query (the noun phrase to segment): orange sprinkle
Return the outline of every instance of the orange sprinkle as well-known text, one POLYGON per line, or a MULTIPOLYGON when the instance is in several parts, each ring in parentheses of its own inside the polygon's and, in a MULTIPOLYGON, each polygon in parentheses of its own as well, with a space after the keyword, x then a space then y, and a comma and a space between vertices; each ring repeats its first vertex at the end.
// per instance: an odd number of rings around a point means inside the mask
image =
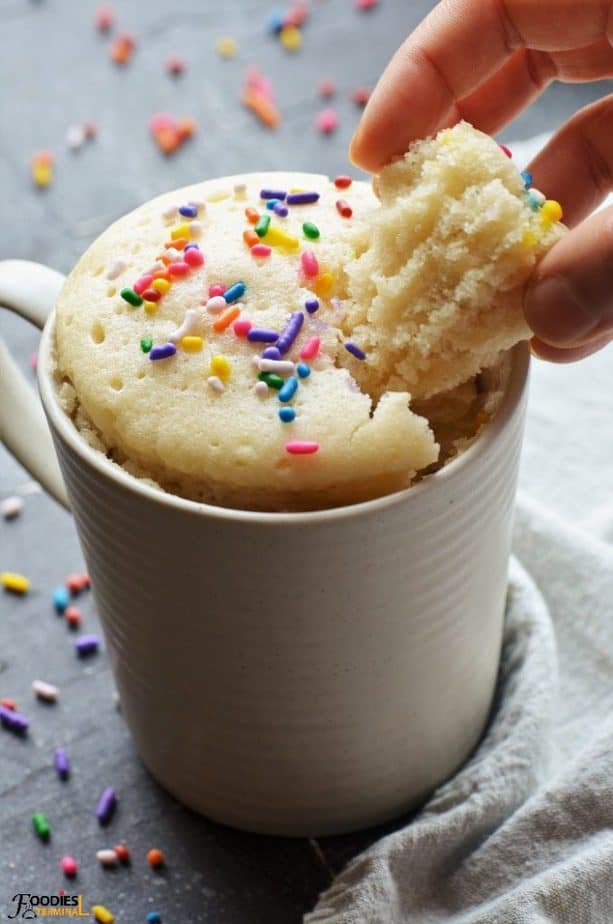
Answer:
POLYGON ((255 232, 250 229, 248 229, 243 232, 243 238, 246 245, 251 248, 251 247, 260 242, 260 238, 255 232))
POLYGON ((245 208, 245 214, 250 224, 256 224, 260 217, 260 215, 256 209, 252 208, 245 208))
POLYGON ((277 108, 269 99, 256 89, 247 87, 243 90, 242 97, 242 102, 246 106, 258 117, 263 124, 272 129, 276 128, 281 122, 281 116, 277 108))
POLYGON ((164 863, 164 856, 161 850, 155 848, 148 851, 147 856, 147 860, 149 864, 153 867, 161 867, 164 863))
POLYGON ((170 275, 168 271, 160 269, 155 271, 153 274, 154 281, 156 279, 163 279, 170 280, 170 275))
POLYGON ((190 117, 185 117, 180 119, 177 126, 177 133, 180 141, 182 142, 191 137, 196 133, 197 127, 197 123, 195 119, 190 117))
POLYGON ((225 310, 216 320, 213 325, 214 330, 218 332, 224 331, 240 314, 240 308, 236 305, 234 305, 225 310))
POLYGON ((179 238, 174 240, 168 241, 164 243, 164 247, 168 249, 173 247, 181 251, 189 242, 186 238, 179 238))

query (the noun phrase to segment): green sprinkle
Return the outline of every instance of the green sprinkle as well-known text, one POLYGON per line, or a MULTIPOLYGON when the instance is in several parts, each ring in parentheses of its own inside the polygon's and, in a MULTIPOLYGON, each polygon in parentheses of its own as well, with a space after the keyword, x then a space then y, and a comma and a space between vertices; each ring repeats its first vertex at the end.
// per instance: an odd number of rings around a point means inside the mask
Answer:
POLYGON ((320 236, 320 232, 318 227, 313 223, 309 222, 305 222, 302 227, 305 237, 309 239, 318 239, 320 236))
POLYGON ((268 231, 271 220, 271 216, 264 214, 259 219, 255 225, 254 228, 255 233, 261 238, 265 237, 268 231))
POLYGON ((270 387, 279 390, 283 387, 284 381, 281 377, 273 373, 265 372, 259 372, 258 379, 265 382, 270 387))
POLYGON ((152 337, 146 336, 141 339, 140 343, 140 347, 143 353, 149 353, 152 348, 153 344, 152 337))
POLYGON ((47 818, 42 812, 35 812, 32 817, 33 826, 39 838, 46 840, 49 838, 51 831, 47 818))
POLYGON ((120 293, 121 297, 133 307, 138 307, 143 304, 143 299, 133 289, 129 288, 123 288, 120 293))

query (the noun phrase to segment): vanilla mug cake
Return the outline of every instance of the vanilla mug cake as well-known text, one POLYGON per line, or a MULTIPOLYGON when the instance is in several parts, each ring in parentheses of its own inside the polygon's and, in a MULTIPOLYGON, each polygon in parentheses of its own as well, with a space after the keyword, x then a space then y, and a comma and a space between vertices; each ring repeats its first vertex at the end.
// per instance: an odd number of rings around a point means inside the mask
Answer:
POLYGON ((514 501, 527 395, 529 330, 521 312, 522 287, 540 256, 563 234, 560 205, 539 193, 494 141, 463 123, 415 145, 377 178, 376 189, 350 178, 291 173, 257 174, 207 181, 160 197, 119 220, 92 245, 65 281, 45 267, 19 261, 0 261, 0 302, 43 327, 37 381, 61 471, 61 478, 39 408, 0 342, 0 431, 6 443, 59 500, 68 496, 85 556, 122 710, 139 755, 159 782, 194 810, 234 827, 270 834, 312 836, 351 831, 402 814, 421 802, 469 756, 485 727, 494 693, 501 650, 514 501))

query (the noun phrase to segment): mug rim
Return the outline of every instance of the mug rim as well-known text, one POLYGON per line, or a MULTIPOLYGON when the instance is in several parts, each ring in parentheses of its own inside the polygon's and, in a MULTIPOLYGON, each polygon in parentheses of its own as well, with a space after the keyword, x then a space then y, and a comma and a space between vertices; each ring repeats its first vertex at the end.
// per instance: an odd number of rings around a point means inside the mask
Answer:
POLYGON ((53 367, 51 352, 54 332, 55 308, 50 314, 44 327, 40 343, 37 370, 38 386, 43 406, 49 422, 72 451, 99 474, 150 501, 177 509, 187 514, 245 523, 269 525, 304 525, 370 514, 417 498, 430 491, 435 490, 437 485, 457 477, 495 442, 513 414, 527 385, 530 362, 530 353, 527 343, 522 341, 511 348, 511 367, 507 387, 501 404, 493 420, 485 426, 481 435, 467 448, 436 471, 410 487, 368 500, 341 506, 314 510, 294 512, 254 511, 221 506, 188 499, 149 485, 143 480, 131 474, 87 443, 59 403, 51 372, 53 367))

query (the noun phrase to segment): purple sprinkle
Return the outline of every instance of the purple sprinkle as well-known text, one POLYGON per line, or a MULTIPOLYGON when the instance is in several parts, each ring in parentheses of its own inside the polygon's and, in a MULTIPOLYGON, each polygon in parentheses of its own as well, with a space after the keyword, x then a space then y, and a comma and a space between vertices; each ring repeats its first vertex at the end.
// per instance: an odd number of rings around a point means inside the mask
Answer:
POLYGON ((319 309, 320 305, 318 299, 314 298, 308 299, 305 303, 305 307, 308 313, 313 314, 319 309))
POLYGON ((262 353, 262 357, 268 359, 281 360, 281 352, 277 347, 273 346, 264 349, 262 353))
POLYGON ((86 634, 77 638, 74 643, 76 652, 80 657, 87 656, 96 652, 97 652, 99 645, 99 639, 97 635, 93 634, 86 634))
POLYGON ((174 355, 177 351, 175 344, 169 342, 162 345, 155 346, 150 350, 149 355, 150 360, 158 360, 168 358, 174 355))
POLYGON ((180 206, 178 210, 181 215, 185 217, 192 218, 196 218, 198 214, 198 210, 197 207, 189 204, 180 206))
POLYGON ((255 328, 251 328, 247 335, 247 339, 252 342, 265 342, 272 343, 277 341, 279 337, 279 333, 275 331, 255 328))
POLYGON ((295 193, 287 195, 286 201, 288 205, 299 205, 315 203, 319 200, 320 194, 316 192, 303 192, 299 193, 295 193))
POLYGON ((24 715, 2 706, 0 706, 0 723, 6 728, 16 733, 21 734, 27 731, 29 725, 29 721, 24 715))
POLYGON ((70 767, 68 755, 64 748, 59 747, 55 749, 54 756, 54 766, 59 777, 63 780, 67 779, 70 773, 70 767))
POLYGON ((354 343, 349 341, 344 344, 346 350, 359 360, 366 360, 366 354, 354 343))
POLYGON ((288 352, 299 333, 304 321, 304 314, 300 311, 292 313, 288 322, 278 341, 277 346, 282 355, 288 352))
POLYGON ((184 248, 183 247, 184 252, 189 250, 192 249, 200 250, 199 244, 195 242, 191 242, 187 244, 186 244, 184 248))
POLYGON ((99 800, 96 810, 96 816, 100 824, 107 824, 111 819, 115 810, 117 802, 116 792, 114 788, 108 787, 103 792, 99 800))
POLYGON ((281 201, 285 200, 287 194, 286 191, 269 189, 263 188, 260 192, 260 198, 263 200, 272 199, 276 199, 281 201))
POLYGON ((288 207, 281 202, 279 202, 274 206, 273 210, 276 215, 280 217, 287 217, 288 213, 288 207))

